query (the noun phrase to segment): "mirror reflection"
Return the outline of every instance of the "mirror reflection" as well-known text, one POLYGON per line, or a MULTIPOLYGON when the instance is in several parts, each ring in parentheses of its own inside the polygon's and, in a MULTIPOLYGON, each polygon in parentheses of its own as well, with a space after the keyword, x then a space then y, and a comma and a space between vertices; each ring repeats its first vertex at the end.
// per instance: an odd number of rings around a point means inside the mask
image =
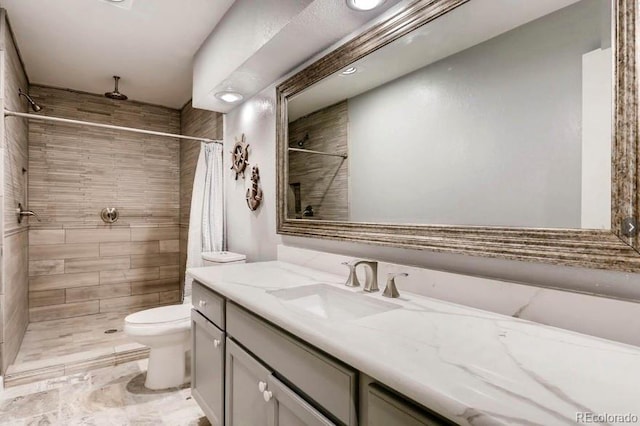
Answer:
POLYGON ((611 4, 605 0, 472 0, 288 99, 288 182, 287 213, 289 219, 330 220, 362 222, 525 227, 610 229, 611 201, 611 142, 612 88, 611 4))

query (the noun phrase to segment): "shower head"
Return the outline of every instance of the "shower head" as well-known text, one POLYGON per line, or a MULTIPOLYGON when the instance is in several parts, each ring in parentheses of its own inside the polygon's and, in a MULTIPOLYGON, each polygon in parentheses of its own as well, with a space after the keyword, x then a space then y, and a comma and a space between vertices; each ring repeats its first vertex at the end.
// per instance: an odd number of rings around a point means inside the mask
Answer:
POLYGON ((119 92, 118 88, 118 84, 120 77, 118 76, 113 76, 113 77, 115 81, 115 86, 114 91, 104 93, 105 97, 116 100, 127 100, 128 98, 127 96, 119 92))
POLYGON ((34 112, 38 112, 42 110, 42 107, 35 102, 29 95, 25 93, 19 88, 18 90, 19 94, 19 96, 23 96, 27 100, 31 107, 34 112))

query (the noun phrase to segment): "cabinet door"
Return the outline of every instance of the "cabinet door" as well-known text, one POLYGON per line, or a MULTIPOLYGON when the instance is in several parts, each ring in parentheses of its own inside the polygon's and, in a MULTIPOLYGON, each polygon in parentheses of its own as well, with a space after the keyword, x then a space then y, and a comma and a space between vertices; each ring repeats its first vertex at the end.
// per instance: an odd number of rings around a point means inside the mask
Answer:
POLYGON ((272 375, 269 376, 267 391, 264 396, 270 401, 269 410, 269 426, 331 426, 335 424, 330 421, 288 387, 272 375))
POLYGON ((377 385, 370 385, 368 389, 367 402, 367 416, 368 421, 367 426, 386 426, 390 425, 399 426, 434 426, 447 425, 449 423, 435 416, 418 409, 411 404, 385 391, 377 385))
POLYGON ((265 401, 263 393, 267 388, 267 383, 270 371, 245 351, 232 340, 227 337, 226 352, 226 375, 225 379, 226 393, 225 397, 226 405, 225 425, 230 426, 268 426, 268 412, 269 402, 265 401))
POLYGON ((224 354, 225 334, 196 310, 192 310, 191 316, 192 320, 191 384, 192 394, 213 426, 223 426, 224 418, 224 354))

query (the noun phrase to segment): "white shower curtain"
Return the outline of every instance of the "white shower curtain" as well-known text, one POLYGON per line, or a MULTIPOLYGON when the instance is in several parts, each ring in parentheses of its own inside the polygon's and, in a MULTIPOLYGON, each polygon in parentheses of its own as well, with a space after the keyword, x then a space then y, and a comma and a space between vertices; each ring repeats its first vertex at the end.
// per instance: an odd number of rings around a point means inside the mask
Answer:
MULTIPOLYGON (((195 173, 191 203, 187 251, 187 268, 203 266, 202 252, 223 251, 224 218, 223 205, 223 178, 222 145, 217 143, 208 143, 202 142, 195 173)), ((191 296, 192 279, 185 277, 184 296, 191 296)))

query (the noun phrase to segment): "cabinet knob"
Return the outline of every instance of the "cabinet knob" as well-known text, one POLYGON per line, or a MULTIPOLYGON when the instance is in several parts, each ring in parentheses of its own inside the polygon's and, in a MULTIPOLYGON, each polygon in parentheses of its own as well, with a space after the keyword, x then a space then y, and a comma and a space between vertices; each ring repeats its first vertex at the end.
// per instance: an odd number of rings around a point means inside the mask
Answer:
POLYGON ((213 342, 214 347, 217 348, 220 346, 221 341, 218 339, 214 339, 213 342))
POLYGON ((263 381, 259 381, 258 386, 259 391, 264 393, 267 388, 267 383, 266 383, 263 381))
POLYGON ((200 300, 199 302, 199 306, 200 308, 204 308, 206 306, 207 302, 204 300, 200 300))
POLYGON ((263 393, 263 397, 265 401, 265 402, 269 402, 272 397, 272 392, 267 390, 266 389, 263 393))

